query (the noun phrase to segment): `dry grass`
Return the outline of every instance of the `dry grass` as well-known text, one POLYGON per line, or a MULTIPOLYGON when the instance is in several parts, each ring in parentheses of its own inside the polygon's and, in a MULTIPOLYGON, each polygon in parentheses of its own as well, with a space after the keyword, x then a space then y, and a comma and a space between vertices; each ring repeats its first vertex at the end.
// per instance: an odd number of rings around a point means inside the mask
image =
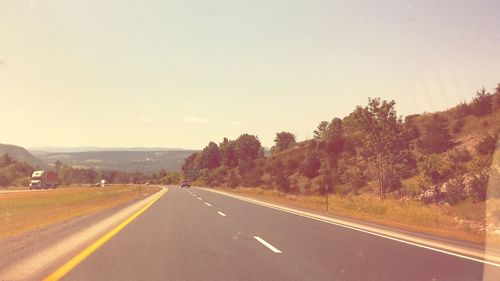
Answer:
POLYGON ((60 222, 66 221, 73 218, 91 214, 118 206, 126 203, 138 198, 142 198, 159 190, 157 187, 145 186, 110 186, 105 188, 65 188, 57 190, 45 190, 34 192, 0 193, 0 238, 11 236, 60 222))
POLYGON ((390 199, 381 200, 376 196, 368 194, 357 196, 345 196, 329 195, 329 212, 325 210, 325 197, 317 196, 284 196, 275 190, 265 190, 257 188, 238 188, 236 189, 219 189, 224 191, 286 206, 309 210, 328 215, 336 215, 375 223, 407 230, 450 238, 468 241, 481 244, 485 243, 485 235, 467 223, 460 223, 460 220, 470 222, 479 222, 485 218, 485 203, 464 202, 455 206, 424 205, 419 202, 390 199))

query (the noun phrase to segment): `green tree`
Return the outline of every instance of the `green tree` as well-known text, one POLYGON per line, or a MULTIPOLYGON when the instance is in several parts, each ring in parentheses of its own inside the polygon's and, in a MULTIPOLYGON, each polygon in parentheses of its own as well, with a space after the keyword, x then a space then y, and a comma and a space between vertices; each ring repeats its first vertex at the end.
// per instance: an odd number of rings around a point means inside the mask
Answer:
POLYGON ((285 166, 282 161, 278 159, 274 164, 273 167, 274 170, 272 174, 272 178, 274 183, 279 190, 287 194, 290 190, 290 183, 285 173, 285 166))
POLYGON ((62 166, 63 165, 61 161, 57 160, 54 162, 56 172, 60 172, 59 171, 62 166))
POLYGON ((496 110, 500 108, 500 83, 498 83, 496 88, 495 89, 495 95, 494 93, 495 98, 494 109, 496 110))
POLYGON ((401 118, 397 116, 396 110, 394 109, 395 101, 381 101, 379 97, 374 99, 369 99, 368 105, 365 107, 358 106, 355 111, 355 115, 365 134, 362 138, 363 144, 365 151, 364 157, 370 162, 374 164, 379 185, 379 196, 384 199, 388 188, 388 180, 392 180, 395 166, 399 163, 404 156, 404 152, 408 149, 408 143, 403 134, 403 123, 401 118))
POLYGON ((486 91, 484 87, 482 89, 476 92, 476 95, 470 105, 472 114, 476 116, 483 116, 491 113, 492 111, 492 96, 491 94, 486 92, 486 91))
POLYGON ((222 140, 224 141, 219 144, 219 148, 221 156, 221 163, 223 166, 232 167, 237 167, 238 164, 238 160, 236 156, 235 147, 235 142, 231 141, 226 138, 222 140))
POLYGON ((418 145, 419 149, 426 153, 430 154, 435 153, 441 153, 446 151, 454 145, 451 138, 450 130, 448 128, 449 124, 446 118, 438 114, 434 114, 431 118, 424 122, 422 128, 423 126, 422 134, 418 141, 418 145))
POLYGON ((311 179, 318 176, 319 174, 319 170, 321 166, 320 157, 317 153, 313 153, 307 155, 304 161, 300 164, 299 168, 299 172, 308 178, 311 179))
POLYGON ((188 156, 184 161, 184 163, 181 168, 186 177, 191 179, 195 179, 198 177, 198 173, 201 168, 200 165, 199 167, 196 160, 202 155, 200 153, 196 152, 188 156))
POLYGON ((295 135, 289 132, 282 131, 282 132, 276 134, 276 136, 274 140, 275 144, 273 151, 278 152, 280 152, 292 147, 296 144, 296 140, 295 135))
POLYGON ((262 156, 262 147, 259 139, 255 136, 247 134, 242 134, 235 142, 235 154, 239 162, 249 161, 253 161, 257 159, 262 156))
POLYGON ((339 154, 342 151, 345 140, 343 134, 342 120, 338 118, 334 118, 328 125, 322 137, 322 142, 324 142, 326 151, 330 156, 339 154))
POLYGON ((404 127, 406 138, 410 141, 415 139, 419 137, 420 135, 420 131, 416 123, 416 119, 420 116, 419 114, 415 114, 413 115, 409 115, 405 117, 404 122, 404 127))
POLYGON ((322 138, 324 133, 326 130, 329 124, 327 121, 321 121, 317 127, 317 129, 313 131, 313 138, 317 140, 322 138))
POLYGON ((214 169, 218 167, 220 167, 219 166, 221 162, 221 156, 218 145, 214 142, 211 142, 203 149, 202 154, 202 168, 214 169))

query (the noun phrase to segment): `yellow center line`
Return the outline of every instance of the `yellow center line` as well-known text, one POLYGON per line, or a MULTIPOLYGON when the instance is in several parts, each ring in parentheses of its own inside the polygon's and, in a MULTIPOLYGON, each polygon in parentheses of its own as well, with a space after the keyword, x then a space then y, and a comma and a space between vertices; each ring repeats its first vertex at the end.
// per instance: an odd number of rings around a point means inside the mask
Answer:
POLYGON ((43 281, 52 281, 59 280, 99 248, 124 228, 158 200, 168 191, 168 187, 167 189, 150 202, 140 210, 124 221, 119 225, 107 233, 102 237, 94 243, 78 254, 65 264, 45 278, 44 277, 43 281))

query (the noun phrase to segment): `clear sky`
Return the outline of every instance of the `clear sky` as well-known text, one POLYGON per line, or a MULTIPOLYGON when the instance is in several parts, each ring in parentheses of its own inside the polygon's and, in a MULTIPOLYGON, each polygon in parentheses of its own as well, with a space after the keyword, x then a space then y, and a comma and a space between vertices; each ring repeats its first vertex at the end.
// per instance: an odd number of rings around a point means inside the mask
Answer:
POLYGON ((257 135, 265 146, 271 146, 276 132, 286 130, 296 134, 299 141, 312 136, 312 132, 320 121, 344 116, 371 97, 396 100, 396 110, 402 115, 440 110, 472 98, 476 90, 484 85, 489 91, 500 82, 500 0, 473 0, 414 1, 402 0, 345 1, 325 0, 179 1, 81 0, 0 0, 0 142, 26 146, 133 146, 176 147, 200 149, 213 139, 218 142, 224 137, 235 138, 244 132, 257 135))

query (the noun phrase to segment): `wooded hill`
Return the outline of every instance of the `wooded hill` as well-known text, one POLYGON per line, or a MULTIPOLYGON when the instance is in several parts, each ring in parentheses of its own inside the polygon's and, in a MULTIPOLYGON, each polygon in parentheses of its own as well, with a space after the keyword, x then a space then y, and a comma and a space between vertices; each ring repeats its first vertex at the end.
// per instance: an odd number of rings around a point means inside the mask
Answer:
POLYGON ((265 157, 260 141, 256 136, 244 134, 235 140, 224 139, 218 144, 212 141, 200 152, 191 154, 185 161, 182 170, 187 177, 204 186, 243 187, 258 187, 277 190, 284 193, 303 194, 321 194, 328 190, 338 194, 377 193, 382 199, 387 196, 422 201, 428 203, 447 203, 454 204, 471 197, 475 201, 483 201, 487 196, 487 187, 490 178, 490 196, 500 197, 499 158, 491 166, 500 128, 500 82, 492 94, 484 89, 479 90, 470 102, 463 102, 447 111, 410 115, 403 118, 397 114, 395 102, 382 100, 378 98, 369 99, 366 106, 358 106, 346 117, 320 122, 314 133, 313 139, 297 143, 294 135, 288 132, 277 133, 270 155, 265 157))

